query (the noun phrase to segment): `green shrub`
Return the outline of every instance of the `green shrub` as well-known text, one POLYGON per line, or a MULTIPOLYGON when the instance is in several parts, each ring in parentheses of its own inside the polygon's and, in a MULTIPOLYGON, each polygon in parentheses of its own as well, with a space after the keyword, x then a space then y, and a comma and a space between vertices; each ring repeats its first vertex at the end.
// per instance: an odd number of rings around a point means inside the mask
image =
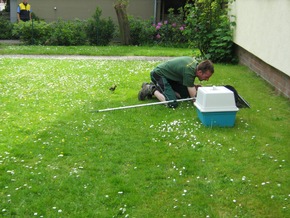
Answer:
POLYGON ((228 18, 226 15, 220 17, 221 23, 220 22, 220 27, 215 29, 213 32, 213 38, 211 39, 210 46, 208 50, 208 53, 213 61, 218 62, 225 62, 223 63, 231 62, 235 62, 235 56, 232 54, 234 53, 232 32, 228 18))
POLYGON ((52 45, 60 45, 64 46, 79 45, 83 45, 87 43, 86 37, 85 26, 86 22, 84 21, 79 20, 69 21, 64 21, 60 19, 58 21, 51 24, 51 28, 52 32, 51 31, 51 36, 48 43, 52 45))
POLYGON ((165 46, 180 46, 185 45, 187 44, 187 40, 183 33, 185 26, 184 24, 179 24, 174 22, 172 23, 168 21, 163 21, 165 22, 160 22, 156 25, 155 26, 156 31, 155 34, 155 40, 157 43, 157 44, 165 46))
POLYGON ((0 17, 0 30, 1 28, 0 35, 0 39, 10 39, 12 38, 12 34, 13 24, 8 20, 1 16, 0 17))
POLYGON ((19 37, 21 41, 22 41, 26 44, 30 44, 43 45, 49 40, 51 32, 51 26, 47 23, 43 21, 33 21, 28 22, 23 22, 15 23, 12 32, 14 37, 19 37))
POLYGON ((133 45, 147 45, 156 44, 164 46, 176 46, 181 47, 186 46, 188 41, 186 37, 183 33, 185 26, 183 22, 183 12, 181 8, 178 15, 174 15, 174 9, 169 9, 168 19, 163 22, 158 22, 157 24, 153 24, 152 20, 144 20, 137 18, 129 17, 130 26, 131 40, 133 45))
POLYGON ((113 38, 116 27, 111 18, 106 19, 102 19, 100 18, 102 13, 101 9, 97 8, 95 13, 92 18, 88 20, 87 28, 86 29, 88 40, 92 45, 108 45, 109 43, 112 39, 113 38))
POLYGON ((191 4, 186 4, 186 26, 185 34, 193 45, 199 49, 202 56, 210 59, 215 62, 234 62, 233 47, 232 37, 233 38, 231 27, 236 23, 230 21, 228 15, 228 10, 226 5, 230 0, 198 0, 191 4))
POLYGON ((152 45, 154 42, 154 36, 155 32, 156 32, 151 20, 144 20, 140 18, 134 18, 133 16, 129 16, 130 32, 131 41, 132 45, 152 45))
POLYGON ((112 39, 114 35, 115 30, 115 26, 113 22, 110 18, 105 20, 100 18, 101 14, 101 10, 97 8, 96 12, 92 18, 86 21, 82 21, 77 19, 73 21, 64 21, 60 19, 56 22, 50 23, 40 20, 28 22, 21 22, 14 24, 12 33, 14 37, 18 37, 26 44, 49 45, 62 45, 66 46, 75 45, 84 45, 89 43, 93 45, 108 45, 112 39))
POLYGON ((156 32, 156 42, 161 45, 168 46, 178 46, 180 47, 187 46, 188 39, 187 38, 183 33, 185 29, 185 25, 183 19, 183 9, 181 8, 177 9, 179 10, 178 16, 174 14, 174 8, 173 10, 172 8, 168 10, 168 19, 163 22, 159 22, 156 26, 155 24, 156 32))

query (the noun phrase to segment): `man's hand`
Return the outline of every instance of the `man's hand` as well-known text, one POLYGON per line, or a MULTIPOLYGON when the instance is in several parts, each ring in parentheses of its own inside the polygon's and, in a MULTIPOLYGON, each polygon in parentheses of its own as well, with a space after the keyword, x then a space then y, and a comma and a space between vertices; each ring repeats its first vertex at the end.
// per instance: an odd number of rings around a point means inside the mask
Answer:
POLYGON ((197 91, 200 86, 201 88, 201 85, 194 85, 194 86, 196 90, 197 91))
POLYGON ((195 86, 191 87, 186 87, 188 88, 188 92, 191 98, 196 97, 197 91, 195 87, 195 86))

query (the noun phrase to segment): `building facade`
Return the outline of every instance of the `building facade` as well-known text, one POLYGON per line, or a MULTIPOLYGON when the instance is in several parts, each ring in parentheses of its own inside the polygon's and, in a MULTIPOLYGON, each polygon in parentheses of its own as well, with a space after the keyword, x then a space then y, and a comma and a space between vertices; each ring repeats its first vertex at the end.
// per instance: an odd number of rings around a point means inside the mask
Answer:
POLYGON ((237 46, 237 53, 239 57, 240 63, 247 66, 259 75, 274 87, 276 91, 290 98, 290 70, 289 66, 290 54, 290 13, 290 0, 278 0, 274 1, 264 0, 235 0, 231 6, 231 12, 234 16, 236 20, 236 26, 234 30, 234 41, 237 46))
MULTIPOLYGON (((102 17, 106 18, 110 17, 115 22, 117 22, 117 18, 116 13, 114 9, 114 4, 117 0, 88 0, 84 1, 72 0, 29 0, 32 10, 36 16, 48 22, 56 21, 60 18, 64 20, 83 19, 87 19, 93 16, 97 7, 102 10, 102 17)), ((176 9, 185 5, 187 0, 178 0, 180 1, 172 0, 129 0, 129 4, 127 10, 128 14, 135 17, 139 17, 143 19, 152 19, 157 22, 165 18, 169 8, 176 8, 176 9)), ((16 22, 17 18, 16 10, 18 5, 22 0, 10 0, 10 9, 11 7, 10 19, 12 22, 16 22)))
MULTIPOLYGON (((113 5, 116 0, 88 0, 84 1, 72 0, 28 0, 34 14, 38 17, 48 22, 55 21, 59 19, 67 20, 80 19, 87 19, 93 16, 97 7, 99 7, 102 11, 102 17, 111 17, 115 21, 117 18, 114 9, 113 5)), ((151 1, 141 0, 134 0, 128 8, 128 13, 134 15, 138 15, 143 18, 148 18, 153 15, 153 5, 151 1), (141 9, 136 10, 137 6, 135 5, 139 5, 141 9)), ((16 12, 17 6, 22 0, 10 0, 11 8, 11 21, 15 23, 17 16, 16 12)))

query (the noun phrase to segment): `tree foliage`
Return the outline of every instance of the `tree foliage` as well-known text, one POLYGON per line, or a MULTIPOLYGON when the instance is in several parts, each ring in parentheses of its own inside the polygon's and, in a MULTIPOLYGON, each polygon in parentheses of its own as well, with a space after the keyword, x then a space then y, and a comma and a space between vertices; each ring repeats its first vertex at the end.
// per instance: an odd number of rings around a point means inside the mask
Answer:
POLYGON ((230 0, 197 0, 193 3, 186 5, 186 19, 185 21, 187 26, 185 32, 185 34, 193 45, 199 49, 202 56, 210 59, 215 62, 233 62, 233 43, 232 39, 233 37, 232 28, 235 23, 230 21, 228 14, 228 10, 227 6, 230 0))

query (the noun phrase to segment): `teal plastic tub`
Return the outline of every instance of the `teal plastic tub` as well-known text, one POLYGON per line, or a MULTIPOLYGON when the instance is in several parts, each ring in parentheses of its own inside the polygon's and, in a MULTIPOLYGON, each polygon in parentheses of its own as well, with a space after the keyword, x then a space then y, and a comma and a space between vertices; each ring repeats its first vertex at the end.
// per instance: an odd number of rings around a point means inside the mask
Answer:
POLYGON ((218 126, 221 127, 233 127, 235 123, 236 115, 237 111, 221 112, 201 112, 198 108, 197 110, 198 118, 199 118, 203 125, 210 127, 218 126))
POLYGON ((230 127, 234 126, 237 112, 239 110, 236 106, 233 92, 230 90, 222 86, 215 86, 211 87, 201 87, 198 89, 197 96, 196 100, 194 104, 196 107, 198 116, 203 125, 212 127, 215 126, 226 127, 230 127))

